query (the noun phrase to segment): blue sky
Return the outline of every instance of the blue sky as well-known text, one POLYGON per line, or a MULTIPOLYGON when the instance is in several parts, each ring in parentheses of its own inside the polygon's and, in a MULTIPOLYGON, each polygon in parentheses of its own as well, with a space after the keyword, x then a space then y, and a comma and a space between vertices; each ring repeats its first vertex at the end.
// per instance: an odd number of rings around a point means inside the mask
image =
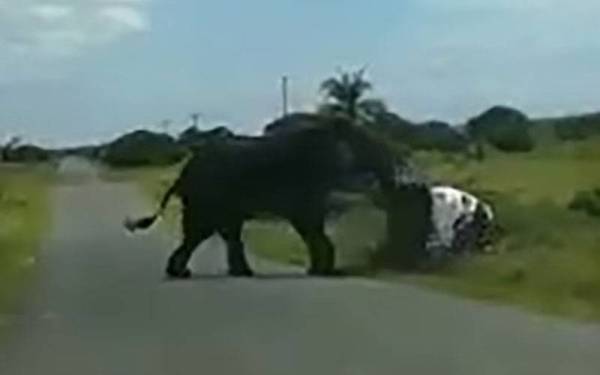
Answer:
POLYGON ((143 126, 157 128, 162 119, 173 119, 173 132, 186 126, 189 112, 201 111, 207 124, 227 124, 238 131, 255 132, 280 112, 279 78, 285 73, 291 77, 291 108, 298 110, 311 109, 318 102, 318 83, 340 67, 356 68, 365 65, 376 88, 371 95, 384 98, 399 114, 415 120, 442 119, 458 123, 494 104, 514 105, 537 117, 600 110, 600 37, 600 1, 594 0, 561 1, 557 0, 379 0, 375 2, 352 0, 219 0, 0 0, 0 140, 17 133, 32 141, 53 145, 65 145, 109 139, 122 132, 143 126))

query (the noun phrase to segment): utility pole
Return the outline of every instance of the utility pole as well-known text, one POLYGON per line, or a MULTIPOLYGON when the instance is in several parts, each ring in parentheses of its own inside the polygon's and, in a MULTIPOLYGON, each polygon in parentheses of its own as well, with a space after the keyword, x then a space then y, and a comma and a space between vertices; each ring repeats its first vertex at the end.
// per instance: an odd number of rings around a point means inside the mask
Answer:
POLYGON ((163 130, 164 133, 168 133, 171 125, 172 125, 172 121, 169 119, 164 119, 166 120, 161 121, 160 126, 163 130))
POLYGON ((197 128, 200 116, 201 116, 201 114, 197 112, 196 112, 190 115, 192 121, 192 125, 197 128))
POLYGON ((282 80, 282 108, 283 116, 286 117, 288 113, 288 77, 283 75, 282 80))

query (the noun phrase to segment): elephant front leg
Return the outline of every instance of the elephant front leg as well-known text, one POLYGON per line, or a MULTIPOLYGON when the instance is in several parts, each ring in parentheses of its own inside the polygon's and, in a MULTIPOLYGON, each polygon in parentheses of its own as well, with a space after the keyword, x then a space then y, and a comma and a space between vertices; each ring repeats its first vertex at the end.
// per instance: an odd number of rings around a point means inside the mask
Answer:
POLYGON ((221 237, 225 240, 227 248, 227 255, 228 271, 229 275, 239 277, 250 277, 254 275, 254 273, 249 264, 245 252, 244 245, 241 239, 242 223, 236 223, 236 224, 224 229, 220 231, 221 237))

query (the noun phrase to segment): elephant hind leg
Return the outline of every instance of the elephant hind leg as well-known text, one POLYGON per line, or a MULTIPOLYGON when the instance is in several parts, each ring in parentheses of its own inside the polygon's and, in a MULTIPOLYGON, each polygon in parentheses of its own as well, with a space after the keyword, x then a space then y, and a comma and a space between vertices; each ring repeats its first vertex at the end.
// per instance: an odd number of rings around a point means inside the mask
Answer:
POLYGON ((169 258, 166 269, 166 272, 169 277, 178 278, 188 278, 192 275, 187 265, 194 251, 202 242, 210 237, 214 232, 214 228, 207 226, 201 226, 190 213, 189 210, 184 210, 182 220, 183 239, 181 245, 173 252, 169 258))
POLYGON ((309 251, 310 259, 310 266, 308 273, 312 275, 333 275, 335 272, 335 250, 333 244, 325 232, 324 223, 324 217, 320 217, 311 220, 307 219, 299 220, 293 220, 292 224, 305 243, 309 251))

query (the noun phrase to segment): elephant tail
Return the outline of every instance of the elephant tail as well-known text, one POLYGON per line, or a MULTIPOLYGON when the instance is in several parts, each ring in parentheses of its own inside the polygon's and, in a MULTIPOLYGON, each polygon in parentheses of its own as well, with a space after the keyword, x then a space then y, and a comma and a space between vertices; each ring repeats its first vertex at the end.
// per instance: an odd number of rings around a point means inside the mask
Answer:
POLYGON ((145 230, 150 228, 163 214, 172 196, 177 193, 179 185, 179 180, 177 180, 167 191, 164 195, 159 206, 157 210, 153 215, 136 219, 126 218, 124 222, 125 228, 130 232, 134 232, 137 230, 145 230))

